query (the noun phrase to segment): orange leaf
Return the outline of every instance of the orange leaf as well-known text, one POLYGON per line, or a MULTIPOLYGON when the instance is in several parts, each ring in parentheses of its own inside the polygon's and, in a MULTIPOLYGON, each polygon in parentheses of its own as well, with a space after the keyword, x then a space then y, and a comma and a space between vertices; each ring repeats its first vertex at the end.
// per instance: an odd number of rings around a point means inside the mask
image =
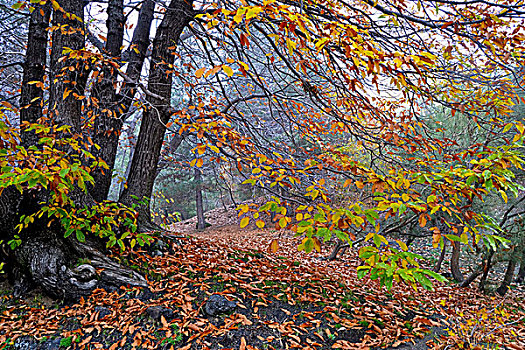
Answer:
POLYGON ((239 350, 245 350, 246 348, 246 341, 244 337, 242 337, 241 340, 240 346, 239 350))
POLYGON ((425 227, 427 220, 425 216, 427 215, 423 214, 421 216, 420 214, 418 221, 419 219, 419 223, 421 227, 425 227))
POLYGON ((273 239, 269 247, 269 251, 273 253, 274 253, 279 249, 279 245, 277 240, 275 239, 273 239))
POLYGON ((201 78, 204 74, 206 70, 206 68, 204 67, 199 69, 195 72, 195 76, 198 78, 201 78))

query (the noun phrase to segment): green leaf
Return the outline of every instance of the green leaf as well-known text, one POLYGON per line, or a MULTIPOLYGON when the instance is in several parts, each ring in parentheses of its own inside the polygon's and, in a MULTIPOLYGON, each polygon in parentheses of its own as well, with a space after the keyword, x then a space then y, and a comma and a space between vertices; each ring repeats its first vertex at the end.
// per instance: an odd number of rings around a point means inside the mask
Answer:
POLYGON ((59 173, 60 177, 65 178, 65 176, 69 173, 70 169, 69 168, 66 168, 62 169, 59 173))
POLYGON ((85 243, 85 237, 84 233, 80 230, 77 229, 75 232, 76 232, 76 236, 77 240, 83 243, 84 241, 85 243))
POLYGON ((423 273, 431 277, 440 282, 447 282, 448 280, 443 276, 442 275, 430 270, 422 270, 423 273))

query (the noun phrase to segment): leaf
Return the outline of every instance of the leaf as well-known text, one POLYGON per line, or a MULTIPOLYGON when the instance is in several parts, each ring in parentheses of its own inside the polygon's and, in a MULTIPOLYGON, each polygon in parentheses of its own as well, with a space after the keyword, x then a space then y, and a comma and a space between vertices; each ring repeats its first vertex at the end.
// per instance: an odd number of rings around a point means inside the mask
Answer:
POLYGON ((418 220, 421 227, 425 227, 426 226, 427 218, 426 220, 426 216, 427 215, 424 214, 420 215, 418 220))
POLYGON ((246 350, 246 340, 244 336, 240 338, 242 339, 241 340, 239 350, 246 350))
POLYGON ((70 94, 73 91, 71 90, 66 88, 64 91, 63 96, 64 101, 70 94))
POLYGON ((223 65, 222 68, 224 72, 225 72, 228 77, 229 77, 233 76, 233 72, 232 68, 226 65, 223 65))
POLYGON ((249 10, 248 11, 246 15, 246 19, 248 20, 255 17, 261 12, 264 10, 260 7, 254 7, 249 10))
POLYGON ((265 225, 264 221, 260 220, 257 220, 256 222, 256 226, 261 229, 265 227, 265 225))
POLYGON ((246 227, 249 223, 250 219, 249 217, 245 217, 241 220, 240 225, 241 229, 242 228, 246 227))
POLYGON ((195 72, 195 76, 200 79, 204 74, 207 68, 204 67, 199 69, 195 72))
POLYGON ((279 248, 279 245, 277 239, 273 239, 269 247, 269 251, 273 253, 276 253, 279 248))

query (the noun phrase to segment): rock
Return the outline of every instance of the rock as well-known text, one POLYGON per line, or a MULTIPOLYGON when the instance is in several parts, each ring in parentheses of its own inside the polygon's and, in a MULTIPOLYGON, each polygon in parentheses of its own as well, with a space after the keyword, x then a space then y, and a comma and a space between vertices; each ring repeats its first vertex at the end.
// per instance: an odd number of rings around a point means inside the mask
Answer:
POLYGON ((13 348, 17 350, 31 350, 36 348, 38 344, 36 340, 31 337, 23 337, 16 339, 13 345, 13 348))
POLYGON ((205 305, 204 311, 207 315, 211 316, 215 316, 220 314, 232 312, 237 306, 237 302, 227 300, 224 296, 217 294, 212 294, 209 298, 205 305))
POLYGON ((146 309, 146 314, 151 318, 156 321, 160 321, 162 315, 166 320, 170 320, 174 318, 174 313, 172 312, 174 311, 169 308, 161 306, 151 306, 146 309))
POLYGON ((163 252, 159 250, 155 250, 152 255, 153 257, 157 257, 158 256, 162 257, 164 254, 163 252))
POLYGON ((98 318, 99 320, 102 319, 111 313, 109 309, 105 307, 102 307, 98 306, 94 308, 95 312, 97 312, 99 313, 98 318))
POLYGON ((168 244, 161 240, 157 240, 154 244, 152 248, 156 250, 158 250, 162 252, 167 251, 169 247, 168 248, 168 244))

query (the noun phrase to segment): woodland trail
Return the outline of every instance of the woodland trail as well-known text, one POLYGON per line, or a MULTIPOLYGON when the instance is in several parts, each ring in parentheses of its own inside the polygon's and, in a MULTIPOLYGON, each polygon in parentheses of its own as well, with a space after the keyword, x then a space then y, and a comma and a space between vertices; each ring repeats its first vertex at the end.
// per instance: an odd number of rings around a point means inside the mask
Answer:
MULTIPOLYGON (((215 349, 385 349, 399 346, 404 349, 444 348, 446 343, 459 339, 459 327, 479 316, 479 310, 502 304, 502 300, 481 295, 470 289, 458 289, 451 285, 437 283, 433 292, 398 284, 390 291, 380 288, 375 280, 357 278, 356 271, 359 261, 352 251, 338 261, 330 262, 319 259, 328 254, 328 247, 308 255, 297 251, 298 239, 289 234, 270 230, 241 229, 237 226, 225 226, 190 235, 152 250, 115 255, 122 262, 148 275, 150 290, 126 289, 111 291, 97 290, 88 298, 72 305, 54 304, 36 294, 24 301, 14 300, 6 288, 0 305, 0 349, 215 349), (215 293, 237 304, 224 314, 210 315, 205 312, 209 299, 215 293), (440 344, 432 336, 421 340, 431 329, 444 328, 448 322, 457 335, 440 344), (268 252, 270 241, 279 237, 279 249, 276 253, 268 252), (456 316, 462 311, 463 317, 456 316)), ((503 302, 507 311, 498 315, 487 313, 486 329, 478 332, 494 332, 491 341, 506 345, 510 349, 525 349, 524 296, 520 293, 512 293, 503 302), (513 324, 496 329, 500 320, 513 324)))

